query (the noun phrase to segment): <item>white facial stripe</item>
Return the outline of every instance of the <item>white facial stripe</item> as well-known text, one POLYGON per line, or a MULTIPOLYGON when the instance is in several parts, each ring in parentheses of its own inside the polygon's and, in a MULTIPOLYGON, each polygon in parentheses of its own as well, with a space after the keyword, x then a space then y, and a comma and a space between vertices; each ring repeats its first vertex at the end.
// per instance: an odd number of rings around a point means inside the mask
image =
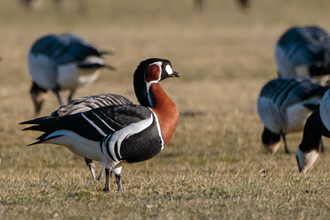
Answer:
POLYGON ((156 83, 160 81, 162 73, 162 62, 159 61, 157 62, 152 63, 148 66, 157 65, 159 67, 160 71, 159 78, 156 80, 152 80, 154 81, 147 82, 147 89, 149 89, 150 85, 156 83))
POLYGON ((154 65, 158 65, 161 71, 162 71, 161 65, 162 67, 162 62, 161 61, 157 61, 157 62, 152 63, 148 66, 154 65))
POLYGON ((165 69, 169 75, 173 74, 173 70, 170 65, 167 65, 165 69))
POLYGON ((152 102, 149 91, 151 85, 159 82, 161 78, 162 68, 161 69, 162 63, 163 62, 157 61, 159 62, 155 62, 149 65, 149 66, 154 65, 158 65, 160 70, 159 78, 156 80, 151 81, 146 83, 147 90, 147 94, 148 100, 152 107, 152 102))

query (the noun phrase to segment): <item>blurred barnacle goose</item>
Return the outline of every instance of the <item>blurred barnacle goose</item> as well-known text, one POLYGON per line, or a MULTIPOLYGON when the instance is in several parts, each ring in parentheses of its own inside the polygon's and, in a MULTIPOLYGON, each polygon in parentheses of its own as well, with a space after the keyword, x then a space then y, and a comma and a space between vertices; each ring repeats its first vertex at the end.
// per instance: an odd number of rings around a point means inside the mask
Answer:
MULTIPOLYGON (((132 105, 133 103, 129 100, 121 95, 113 94, 103 94, 99 95, 89 96, 79 98, 72 101, 69 104, 62 106, 57 110, 50 115, 56 117, 61 117, 74 114, 85 112, 98 108, 106 106, 117 105, 125 105, 127 104, 132 105)), ((96 177, 95 170, 95 165, 91 159, 84 158, 87 165, 91 173, 92 177, 95 181, 101 179, 103 175, 104 171, 104 165, 97 179, 96 177)), ((115 176, 119 191, 122 191, 121 174, 122 167, 123 166, 119 165, 111 170, 115 176)))
POLYGON ((33 130, 45 132, 37 138, 38 140, 30 145, 45 143, 57 144, 66 146, 70 151, 78 155, 92 160, 99 161, 105 166, 106 181, 104 191, 109 191, 110 187, 109 178, 110 170, 117 167, 122 162, 126 162, 130 163, 142 161, 152 158, 162 150, 171 140, 175 132, 179 118, 179 114, 176 105, 167 95, 160 85, 160 81, 169 77, 180 77, 179 73, 173 71, 171 63, 168 59, 153 58, 141 61, 134 74, 134 88, 137 99, 141 105, 123 104, 125 105, 114 105, 98 108, 85 112, 59 117, 55 116, 43 117, 21 123, 21 124, 33 124, 23 130, 33 130))
POLYGON ((273 154, 278 150, 280 143, 280 139, 282 135, 286 153, 289 153, 288 147, 286 142, 285 135, 291 132, 297 132, 302 131, 307 118, 313 111, 317 110, 323 94, 329 89, 318 84, 311 79, 306 78, 294 79, 280 78, 269 81, 262 89, 257 102, 257 107, 259 116, 264 126, 264 129, 262 135, 262 142, 267 151, 273 154))
POLYGON ((203 12, 205 10, 207 2, 207 0, 194 0, 195 8, 197 10, 200 12, 203 12))
POLYGON ((59 90, 69 90, 70 94, 67 101, 71 101, 74 94, 77 88, 90 84, 98 78, 101 68, 107 68, 111 70, 115 69, 111 66, 104 63, 103 56, 105 54, 110 54, 113 52, 103 51, 99 51, 86 41, 78 36, 71 34, 52 34, 41 37, 33 44, 31 48, 28 56, 29 72, 32 78, 33 83, 30 92, 34 104, 36 116, 40 113, 42 105, 47 97, 47 91, 51 90, 56 94, 59 104, 63 105, 59 90))
POLYGON ((330 138, 330 89, 324 95, 322 99, 320 104, 319 111, 315 111, 307 120, 304 128, 303 137, 301 142, 298 147, 296 152, 296 156, 298 167, 300 172, 305 173, 310 169, 317 159, 320 151, 322 151, 323 144, 321 137, 324 136, 330 138))
POLYGON ((292 27, 283 34, 275 45, 275 59, 279 77, 291 78, 302 77, 311 77, 319 83, 323 85, 329 84, 330 66, 330 35, 323 29, 316 26, 303 26, 299 27, 292 27))
POLYGON ((20 0, 20 3, 24 6, 28 8, 31 8, 32 9, 37 7, 40 6, 41 2, 40 0, 20 0))
POLYGON ((239 4, 242 9, 248 9, 250 7, 251 1, 252 0, 237 0, 236 2, 239 4))

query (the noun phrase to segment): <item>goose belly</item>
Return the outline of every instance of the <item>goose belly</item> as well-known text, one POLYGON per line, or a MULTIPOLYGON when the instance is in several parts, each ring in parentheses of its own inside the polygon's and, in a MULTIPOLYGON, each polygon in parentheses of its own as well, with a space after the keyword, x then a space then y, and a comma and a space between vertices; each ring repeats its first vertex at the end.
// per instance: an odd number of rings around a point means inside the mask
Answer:
POLYGON ((79 87, 82 87, 87 85, 91 83, 97 79, 99 75, 100 71, 99 69, 91 68, 80 68, 76 66, 76 64, 71 63, 73 64, 68 64, 59 66, 58 69, 58 75, 57 82, 59 86, 63 89, 73 90, 79 87))
POLYGON ((92 141, 83 137, 79 135, 74 132, 66 130, 58 130, 47 136, 45 139, 51 138, 44 143, 49 143, 66 146, 71 152, 79 156, 85 157, 90 159, 92 160, 101 161, 105 161, 105 159, 100 149, 100 142, 94 141, 92 141), (55 137, 58 136, 60 137, 55 137))
POLYGON ((286 132, 298 132, 303 131, 305 123, 308 117, 312 112, 312 111, 304 107, 303 103, 300 103, 293 105, 288 108, 287 109, 287 120, 288 118, 287 128, 286 132))
POLYGON ((29 72, 34 82, 39 86, 45 89, 50 89, 55 88, 57 83, 56 80, 57 75, 56 64, 48 57, 44 55, 38 55, 36 56, 32 54, 31 53, 28 57, 29 68, 29 72))

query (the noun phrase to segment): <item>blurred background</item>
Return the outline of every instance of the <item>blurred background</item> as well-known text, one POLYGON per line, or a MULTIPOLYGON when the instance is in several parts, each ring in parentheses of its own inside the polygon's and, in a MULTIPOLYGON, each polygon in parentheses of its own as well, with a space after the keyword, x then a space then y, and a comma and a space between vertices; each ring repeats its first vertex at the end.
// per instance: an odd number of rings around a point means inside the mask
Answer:
MULTIPOLYGON (((174 185, 179 188, 175 192, 188 203, 186 210, 205 203, 185 195, 186 189, 192 187, 191 195, 199 195, 200 187, 206 190, 219 189, 221 195, 229 195, 222 210, 229 216, 256 218, 264 217, 264 210, 270 210, 268 216, 277 218, 277 212, 286 215, 289 211, 283 208, 283 201, 291 201, 286 196, 300 184, 294 154, 285 155, 282 146, 275 156, 267 155, 261 145, 262 126, 256 111, 256 100, 263 85, 269 80, 278 77, 273 54, 276 41, 289 27, 299 25, 318 25, 330 31, 330 0, 250 0, 248 6, 242 6, 238 0, 207 0, 201 9, 195 0, 136 0, 132 1, 114 0, 41 0, 34 6, 27 6, 19 0, 0 0, 0 104, 0 149, 2 157, 0 172, 4 184, 12 190, 7 199, 15 204, 16 198, 25 198, 16 191, 21 187, 11 181, 15 178, 20 183, 42 181, 42 177, 53 179, 64 178, 55 183, 59 189, 66 184, 65 192, 51 194, 53 199, 62 194, 88 189, 96 191, 94 182, 83 182, 90 177, 82 159, 75 156, 63 147, 24 147, 36 137, 34 132, 23 133, 17 123, 34 117, 29 91, 32 82, 28 72, 27 55, 32 44, 41 36, 51 33, 72 33, 82 37, 101 50, 114 50, 116 55, 105 58, 107 62, 117 68, 116 73, 104 70, 94 83, 77 91, 74 98, 101 93, 118 93, 137 103, 133 90, 132 80, 134 71, 140 61, 150 57, 166 58, 172 61, 173 69, 181 74, 181 78, 165 80, 162 84, 165 90, 177 105, 181 115, 178 129, 171 143, 161 154, 148 162, 123 166, 124 189, 128 189, 127 197, 141 196, 140 204, 148 204, 149 200, 142 195, 137 184, 142 184, 148 190, 156 187, 161 194, 174 185), (263 195, 249 204, 250 181, 260 184, 263 195), (238 204, 246 210, 256 210, 258 214, 246 216, 236 210, 238 204), (260 173, 270 173, 277 176, 266 183, 259 179, 260 173), (273 201, 275 195, 288 185, 292 187, 282 193, 280 199, 273 201), (239 197, 247 200, 234 199, 235 188, 244 192, 239 197), (278 184, 275 188, 267 187, 275 178, 278 184), (80 180, 82 189, 72 189, 80 180), (221 186, 233 186, 234 191, 228 191, 221 186), (35 175, 38 180, 30 180, 29 173, 35 175), (298 179, 289 179, 294 175, 298 179)), ((320 186, 325 173, 330 169, 327 154, 315 166, 313 173, 318 176, 320 186)), ((55 96, 51 93, 40 115, 48 115, 59 107, 55 96)), ((198 210, 199 218, 217 217, 220 200, 215 197, 210 203, 214 205, 209 216, 198 210)), ((289 149, 294 153, 301 138, 301 133, 288 136, 289 149)), ((177 207, 164 197, 160 210, 165 211, 167 206, 177 207)), ((58 202, 56 207, 64 212, 68 206, 58 202)), ((299 213, 299 203, 292 205, 293 214, 299 213)), ((323 203, 319 206, 325 214, 329 208, 323 203)), ((321 200, 317 195, 309 196, 303 199, 321 200)), ((40 201, 48 201, 47 196, 41 195, 40 201)), ((130 209, 134 206, 124 198, 130 209)), ((204 198, 214 198, 206 193, 204 198)), ((99 207, 109 207, 106 202, 99 207)), ((2 195, 7 194, 3 187, 2 195)), ((35 201, 33 188, 31 194, 35 201)), ((174 218, 182 215, 173 214, 174 218)))

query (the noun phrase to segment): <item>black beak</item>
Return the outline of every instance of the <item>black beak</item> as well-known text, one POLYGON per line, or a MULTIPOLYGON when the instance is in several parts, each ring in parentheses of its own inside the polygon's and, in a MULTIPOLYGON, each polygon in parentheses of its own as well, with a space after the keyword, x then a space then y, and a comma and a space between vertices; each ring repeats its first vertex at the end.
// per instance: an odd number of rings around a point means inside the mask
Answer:
POLYGON ((104 67, 110 70, 115 71, 116 71, 116 68, 110 65, 106 64, 104 64, 104 67))
POLYGON ((180 74, 179 73, 174 71, 170 76, 171 77, 180 77, 180 74))
POLYGON ((101 53, 99 54, 106 55, 113 55, 111 56, 115 55, 115 52, 110 50, 104 50, 99 52, 101 53))

